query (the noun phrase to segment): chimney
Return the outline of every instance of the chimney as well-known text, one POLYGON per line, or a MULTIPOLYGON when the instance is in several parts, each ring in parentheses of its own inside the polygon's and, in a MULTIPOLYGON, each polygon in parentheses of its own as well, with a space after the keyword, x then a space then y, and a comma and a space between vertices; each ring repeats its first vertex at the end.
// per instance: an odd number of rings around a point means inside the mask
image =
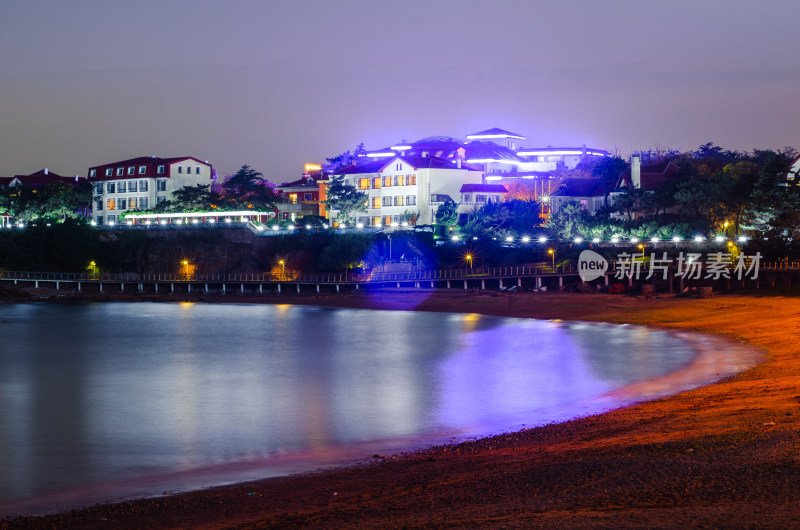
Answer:
POLYGON ((641 158, 639 154, 631 156, 631 179, 633 188, 637 189, 641 188, 641 158))
POLYGON ((79 180, 79 176, 77 175, 75 175, 75 182, 78 182, 79 180))
POLYGON ((48 175, 49 173, 49 169, 47 168, 45 168, 43 172, 44 175, 48 175))

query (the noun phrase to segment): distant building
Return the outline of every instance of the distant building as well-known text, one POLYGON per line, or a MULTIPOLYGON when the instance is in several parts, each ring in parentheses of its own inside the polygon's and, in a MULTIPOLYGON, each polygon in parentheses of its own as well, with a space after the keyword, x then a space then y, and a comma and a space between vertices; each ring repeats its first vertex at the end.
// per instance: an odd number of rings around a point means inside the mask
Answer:
MULTIPOLYGON (((279 219, 285 219, 294 221, 307 215, 320 215, 320 187, 318 183, 318 179, 309 174, 295 181, 286 183, 276 186, 275 190, 278 196, 285 200, 276 204, 279 219)), ((321 172, 317 175, 321 179, 321 172)))
POLYGON ((569 178, 564 180, 560 187, 550 195, 549 200, 553 212, 557 212, 564 203, 572 201, 580 203, 583 209, 592 214, 596 213, 605 206, 605 186, 602 180, 585 178, 569 178))
POLYGON ((212 164, 193 157, 160 158, 154 157, 139 157, 131 159, 100 165, 89 168, 88 176, 89 182, 93 185, 92 208, 93 219, 98 224, 107 224, 117 222, 119 215, 127 211, 149 209, 171 198, 175 191, 185 186, 210 185, 215 175, 212 164))
MULTIPOLYGON (((448 198, 458 202, 463 184, 482 184, 481 171, 463 164, 453 164, 450 160, 432 156, 412 156, 395 154, 391 157, 363 164, 355 164, 341 171, 347 182, 368 195, 367 213, 359 216, 356 221, 367 226, 385 226, 396 222, 401 224, 407 215, 416 216, 416 224, 433 224, 436 209, 448 198)), ((470 210, 463 206, 459 211, 465 213, 470 210)))
POLYGON ((460 199, 459 204, 464 209, 469 209, 472 211, 476 211, 487 204, 491 202, 495 203, 505 201, 508 191, 505 186, 498 184, 463 184, 460 190, 460 199))
POLYGON ((31 186, 46 186, 54 182, 61 182, 74 187, 80 185, 86 179, 77 175, 68 177, 57 174, 51 171, 47 167, 36 172, 26 175, 16 175, 10 178, 4 178, 0 179, 0 186, 8 187, 12 187, 20 185, 31 186))
POLYGON ((800 155, 791 164, 789 172, 788 179, 792 179, 800 177, 800 155))

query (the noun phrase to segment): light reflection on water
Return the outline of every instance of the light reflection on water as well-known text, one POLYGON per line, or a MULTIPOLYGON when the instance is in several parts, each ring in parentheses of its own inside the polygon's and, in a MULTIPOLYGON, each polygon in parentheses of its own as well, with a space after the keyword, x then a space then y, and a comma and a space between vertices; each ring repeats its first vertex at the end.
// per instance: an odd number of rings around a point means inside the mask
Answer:
POLYGON ((634 327, 526 320, 467 315, 336 309, 292 306, 115 303, 87 305, 0 305, 0 516, 53 504, 15 501, 85 489, 85 494, 68 498, 57 509, 90 501, 89 488, 99 484, 106 496, 91 501, 106 500, 116 496, 157 494, 164 485, 155 478, 170 475, 169 488, 188 488, 304 469, 302 460, 317 465, 368 455, 375 442, 390 440, 421 444, 455 432, 462 437, 545 423, 597 411, 612 404, 600 398, 629 383, 655 378, 686 366, 695 355, 691 346, 673 334, 634 327), (136 489, 122 487, 127 479, 138 482, 136 489), (218 468, 202 479, 191 474, 218 468), (248 468, 254 475, 234 474, 248 468))

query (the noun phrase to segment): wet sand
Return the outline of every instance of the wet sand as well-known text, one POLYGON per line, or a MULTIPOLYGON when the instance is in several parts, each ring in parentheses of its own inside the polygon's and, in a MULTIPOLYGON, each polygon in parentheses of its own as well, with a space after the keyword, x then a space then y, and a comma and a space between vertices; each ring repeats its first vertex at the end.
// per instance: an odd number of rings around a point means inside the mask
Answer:
MULTIPOLYGON (((111 505, 102 505, 42 518, 25 518, 0 523, 4 527, 98 528, 187 527, 193 528, 466 526, 521 527, 671 527, 687 525, 722 527, 787 527, 800 525, 800 345, 800 300, 776 293, 724 294, 705 300, 669 297, 652 300, 602 294, 425 292, 412 291, 341 295, 228 296, 219 301, 241 302, 304 303, 317 305, 482 313, 494 315, 633 323, 727 335, 767 350, 767 359, 755 368, 717 383, 674 396, 586 418, 408 454, 379 456, 369 463, 331 471, 280 478, 111 505)), ((218 296, 207 296, 203 301, 214 302, 218 296)))

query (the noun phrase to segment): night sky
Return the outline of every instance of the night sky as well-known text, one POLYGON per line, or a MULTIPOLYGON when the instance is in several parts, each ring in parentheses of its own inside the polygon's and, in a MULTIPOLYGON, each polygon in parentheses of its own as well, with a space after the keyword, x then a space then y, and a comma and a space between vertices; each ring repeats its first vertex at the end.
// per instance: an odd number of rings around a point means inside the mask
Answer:
POLYGON ((320 162, 363 141, 369 149, 432 135, 462 136, 495 126, 526 135, 525 147, 587 145, 623 154, 657 145, 687 150, 710 141, 731 149, 800 147, 800 4, 797 0, 563 1, 250 1, 140 0, 136 2, 3 0, 0 6, 0 177, 47 168, 64 175, 87 174, 87 167, 137 156, 193 156, 211 161, 223 175, 247 163, 277 183, 296 179, 304 162, 320 162))

